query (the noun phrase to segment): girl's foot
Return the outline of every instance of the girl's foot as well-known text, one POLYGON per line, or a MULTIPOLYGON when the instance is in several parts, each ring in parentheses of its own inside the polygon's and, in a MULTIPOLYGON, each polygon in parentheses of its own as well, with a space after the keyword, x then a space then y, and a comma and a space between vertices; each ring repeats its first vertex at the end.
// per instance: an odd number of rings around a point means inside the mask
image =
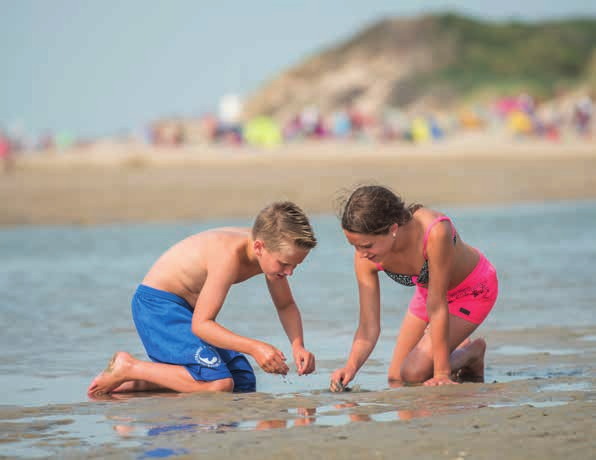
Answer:
POLYGON ((456 372, 457 381, 481 383, 484 382, 484 359, 486 348, 486 342, 482 337, 470 342, 464 347, 468 357, 469 357, 467 363, 456 372))

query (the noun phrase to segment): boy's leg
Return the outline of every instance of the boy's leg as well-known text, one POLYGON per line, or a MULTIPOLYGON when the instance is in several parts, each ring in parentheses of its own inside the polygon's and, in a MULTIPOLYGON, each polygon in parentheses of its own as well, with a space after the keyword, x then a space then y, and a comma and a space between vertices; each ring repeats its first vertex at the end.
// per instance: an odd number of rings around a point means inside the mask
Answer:
POLYGON ((99 395, 109 393, 117 389, 121 391, 134 388, 136 384, 128 385, 128 382, 141 382, 138 386, 146 390, 151 389, 167 389, 180 392, 229 391, 234 390, 234 381, 230 378, 225 378, 212 381, 205 381, 195 380, 184 366, 143 361, 136 359, 126 352, 116 352, 106 369, 94 379, 88 389, 88 395, 99 395))
POLYGON ((246 357, 240 353, 232 352, 232 353, 237 355, 227 362, 226 365, 232 376, 233 382, 234 383, 233 388, 235 392, 252 392, 256 391, 256 379, 253 368, 246 357))
MULTIPOLYGON (((467 343, 468 337, 475 331, 479 324, 472 323, 457 316, 450 314, 449 319, 449 348, 451 352, 450 361, 452 373, 465 369, 467 374, 474 374, 476 379, 483 377, 484 359, 486 344, 482 338, 467 343)), ((412 350, 403 361, 400 372, 403 380, 408 383, 421 383, 431 378, 433 374, 433 367, 432 346, 430 334, 426 334, 412 350)))

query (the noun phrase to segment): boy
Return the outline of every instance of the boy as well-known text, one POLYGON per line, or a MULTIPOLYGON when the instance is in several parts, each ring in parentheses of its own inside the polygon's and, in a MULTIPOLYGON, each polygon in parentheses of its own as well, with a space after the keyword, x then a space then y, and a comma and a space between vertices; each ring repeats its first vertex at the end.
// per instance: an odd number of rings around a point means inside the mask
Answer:
POLYGON ((138 360, 125 352, 117 352, 106 369, 94 379, 88 389, 89 396, 97 396, 111 392, 171 390, 179 392, 230 391, 256 391, 254 371, 243 353, 251 355, 265 372, 285 375, 289 370, 282 352, 270 344, 236 334, 215 321, 231 286, 263 273, 281 322, 292 345, 293 355, 299 376, 311 373, 315 370, 315 356, 304 348, 301 316, 290 289, 287 278, 304 259, 317 242, 309 220, 301 209, 291 202, 275 202, 259 212, 252 228, 218 228, 193 235, 174 245, 157 260, 139 286, 132 300, 132 313, 137 331, 152 362, 138 360))

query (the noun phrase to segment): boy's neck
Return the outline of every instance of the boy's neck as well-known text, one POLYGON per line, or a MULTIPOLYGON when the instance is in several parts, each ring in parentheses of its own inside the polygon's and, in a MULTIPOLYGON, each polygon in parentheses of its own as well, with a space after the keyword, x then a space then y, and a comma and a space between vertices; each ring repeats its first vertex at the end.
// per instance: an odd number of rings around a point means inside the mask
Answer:
POLYGON ((254 251, 254 242, 251 237, 247 237, 246 248, 246 257, 250 264, 258 264, 258 259, 254 251))

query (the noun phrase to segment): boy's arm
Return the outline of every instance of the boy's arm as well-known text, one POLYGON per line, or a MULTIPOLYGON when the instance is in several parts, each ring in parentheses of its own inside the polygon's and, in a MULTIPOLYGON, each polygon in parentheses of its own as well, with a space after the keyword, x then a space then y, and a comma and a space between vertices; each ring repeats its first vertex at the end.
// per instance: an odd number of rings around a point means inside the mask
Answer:
POLYGON ((233 350, 253 356, 261 368, 267 372, 287 374, 288 370, 283 353, 270 345, 266 343, 237 334, 219 324, 215 320, 222 307, 228 292, 234 280, 236 271, 234 267, 226 266, 224 261, 209 267, 209 272, 196 302, 192 320, 192 332, 200 338, 214 346, 233 350))
POLYGON ((266 278, 268 288, 277 311, 281 323, 291 344, 299 375, 312 373, 315 369, 315 362, 314 355, 305 349, 304 344, 302 321, 300 312, 293 297, 287 278, 272 280, 266 278))
POLYGON ((380 289, 377 271, 369 260, 360 258, 355 254, 354 266, 358 283, 360 311, 359 316, 359 324, 353 339, 352 347, 346 365, 342 368, 335 371, 331 377, 331 391, 341 391, 349 383, 368 358, 376 345, 380 332, 380 289))

